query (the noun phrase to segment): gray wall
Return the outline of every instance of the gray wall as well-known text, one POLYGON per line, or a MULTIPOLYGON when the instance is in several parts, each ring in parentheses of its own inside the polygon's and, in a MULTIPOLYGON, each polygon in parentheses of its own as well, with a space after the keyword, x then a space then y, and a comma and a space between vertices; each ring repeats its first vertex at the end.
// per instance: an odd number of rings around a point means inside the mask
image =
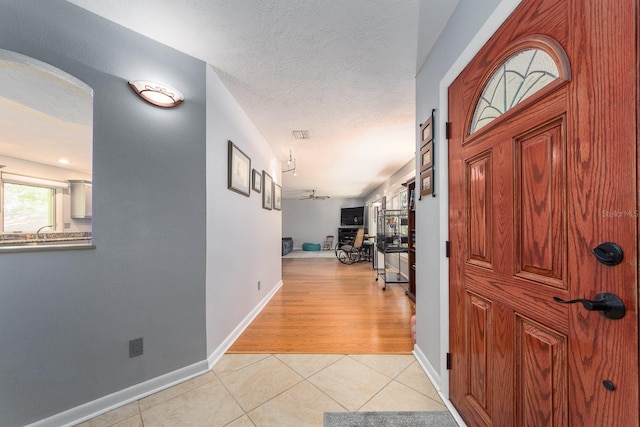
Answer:
POLYGON ((21 426, 205 359, 205 64, 108 22, 63 1, 0 0, 0 47, 39 59, 72 74, 94 89, 94 140, 93 233, 96 249, 52 252, 1 254, 0 262, 0 426, 21 426), (177 109, 167 110, 152 107, 135 96, 126 83, 130 79, 147 79, 167 82, 182 91, 187 101, 177 109), (145 355, 132 359, 128 358, 128 340, 144 336, 145 355))
MULTIPOLYGON (((446 209, 446 194, 448 190, 446 179, 446 142, 436 139, 436 172, 439 178, 435 183, 437 197, 424 197, 416 203, 417 252, 416 289, 417 344, 439 376, 441 372, 441 358, 449 350, 441 346, 441 307, 440 269, 444 244, 447 239, 448 231, 439 221, 439 212, 441 208, 446 209)), ((416 149, 419 149, 418 132, 419 124, 424 122, 431 114, 432 109, 436 108, 436 122, 441 114, 447 117, 447 112, 439 109, 440 82, 500 2, 499 0, 460 0, 454 12, 424 63, 418 71, 416 85, 416 149)), ((422 1, 420 11, 421 23, 430 12, 426 0, 422 1)))
POLYGON ((334 243, 338 242, 338 229, 340 226, 340 209, 347 207, 355 207, 364 206, 364 200, 356 198, 332 198, 321 201, 319 200, 309 200, 283 199, 282 222, 282 236, 288 237, 292 237, 294 241, 294 248, 300 249, 305 242, 312 243, 319 243, 322 245, 327 235, 334 235, 334 243))

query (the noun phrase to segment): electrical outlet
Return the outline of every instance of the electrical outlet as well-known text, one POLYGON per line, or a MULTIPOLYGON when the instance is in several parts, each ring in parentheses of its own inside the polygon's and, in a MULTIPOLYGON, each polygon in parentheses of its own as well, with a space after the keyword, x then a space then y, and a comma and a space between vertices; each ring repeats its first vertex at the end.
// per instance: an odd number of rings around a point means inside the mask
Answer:
POLYGON ((261 281, 258 281, 258 290, 262 289, 261 288, 261 281))
POLYGON ((139 339, 130 340, 129 343, 129 354, 130 358, 142 355, 143 353, 143 338, 137 338, 139 339))

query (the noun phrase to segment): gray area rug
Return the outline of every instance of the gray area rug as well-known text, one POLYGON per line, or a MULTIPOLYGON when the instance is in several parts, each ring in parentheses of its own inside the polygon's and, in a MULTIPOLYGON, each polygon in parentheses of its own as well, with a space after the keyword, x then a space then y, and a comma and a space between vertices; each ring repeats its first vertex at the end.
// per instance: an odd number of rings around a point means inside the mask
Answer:
POLYGON ((426 412, 419 412, 324 412, 324 427, 377 427, 381 426, 396 427, 458 427, 457 423, 449 412, 442 411, 426 412))
POLYGON ((282 258, 332 258, 337 259, 335 255, 335 251, 333 250, 308 251, 299 250, 294 250, 283 256, 282 258))

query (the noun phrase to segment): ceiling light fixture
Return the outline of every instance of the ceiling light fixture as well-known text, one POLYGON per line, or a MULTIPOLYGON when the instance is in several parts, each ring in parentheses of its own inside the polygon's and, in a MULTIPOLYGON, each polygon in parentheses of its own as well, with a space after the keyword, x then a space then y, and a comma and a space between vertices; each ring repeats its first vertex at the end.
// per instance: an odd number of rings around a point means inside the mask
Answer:
POLYGON ((139 95, 145 101, 153 105, 164 108, 171 108, 176 107, 184 101, 183 95, 176 89, 164 84, 142 80, 137 81, 130 81, 129 85, 135 93, 139 95))
POLYGON ((292 172, 294 176, 297 176, 296 167, 296 160, 292 156, 291 149, 289 158, 287 162, 287 167, 284 171, 283 169, 281 173, 292 172))

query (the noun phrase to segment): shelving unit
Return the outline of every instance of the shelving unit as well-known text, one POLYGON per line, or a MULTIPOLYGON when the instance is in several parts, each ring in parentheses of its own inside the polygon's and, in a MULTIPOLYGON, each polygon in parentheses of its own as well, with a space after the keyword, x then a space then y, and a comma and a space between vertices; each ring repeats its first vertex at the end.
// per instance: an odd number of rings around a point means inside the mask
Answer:
MULTIPOLYGON (((384 281, 383 290, 386 290, 387 283, 395 284, 408 283, 408 280, 402 276, 400 269, 401 265, 401 253, 408 253, 408 222, 407 209, 400 209, 396 210, 383 210, 379 212, 377 221, 376 247, 378 252, 382 253, 382 266, 376 266, 376 282, 381 276, 384 281), (393 263, 394 260, 398 262, 394 267, 393 263)), ((375 256, 376 261, 379 256, 375 256)))
POLYGON ((415 178, 410 180, 406 183, 407 191, 409 197, 408 220, 408 264, 409 268, 408 275, 408 289, 405 294, 414 302, 416 301, 416 224, 415 211, 417 194, 415 190, 416 184, 415 178))

